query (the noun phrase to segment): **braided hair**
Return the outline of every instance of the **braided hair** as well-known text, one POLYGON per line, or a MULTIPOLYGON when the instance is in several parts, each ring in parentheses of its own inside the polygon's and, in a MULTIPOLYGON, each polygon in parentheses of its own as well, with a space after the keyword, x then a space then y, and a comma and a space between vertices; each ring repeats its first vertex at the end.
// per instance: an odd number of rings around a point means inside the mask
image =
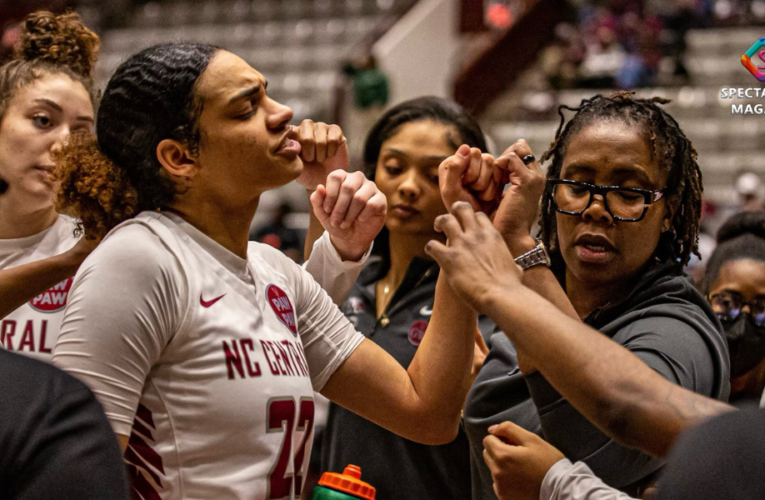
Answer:
MULTIPOLYGON (((662 234, 655 253, 656 257, 663 262, 674 260, 685 266, 693 253, 698 255, 698 239, 702 202, 702 175, 697 162, 697 153, 675 119, 660 106, 671 101, 657 97, 646 99, 634 97, 634 92, 618 92, 609 96, 597 95, 589 99, 583 99, 577 108, 561 105, 558 109, 560 123, 553 142, 541 158, 542 162, 551 161, 547 171, 547 179, 559 179, 570 140, 577 132, 599 120, 618 120, 630 125, 641 126, 650 142, 652 155, 662 169, 669 173, 665 194, 668 206, 673 215, 670 230, 662 234), (575 114, 567 123, 562 110, 574 110, 575 114)), ((557 237, 556 214, 551 192, 548 188, 543 196, 540 223, 542 240, 560 265, 560 258, 557 237)))
POLYGON ((162 167, 156 156, 157 144, 168 138, 183 141, 193 155, 197 155, 200 137, 198 122, 204 103, 197 91, 197 82, 220 47, 194 43, 174 43, 153 46, 133 55, 121 64, 108 82, 99 107, 96 120, 97 138, 89 134, 76 133, 71 135, 64 146, 53 155, 58 165, 54 176, 62 183, 56 201, 59 209, 80 219, 79 228, 89 238, 101 238, 118 224, 146 210, 154 210, 168 206, 178 193, 175 183, 162 167))

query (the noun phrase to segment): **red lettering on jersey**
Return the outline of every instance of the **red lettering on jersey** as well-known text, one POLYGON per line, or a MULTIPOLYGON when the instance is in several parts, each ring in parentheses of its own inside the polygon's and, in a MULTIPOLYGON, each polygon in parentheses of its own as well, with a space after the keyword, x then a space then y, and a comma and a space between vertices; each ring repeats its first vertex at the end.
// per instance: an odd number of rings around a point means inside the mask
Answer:
POLYGON ((11 339, 15 334, 16 324, 16 320, 3 320, 0 329, 0 346, 5 345, 6 349, 13 350, 11 339))
POLYGON ((270 347, 270 349, 275 359, 281 375, 286 375, 288 374, 285 368, 283 361, 277 348, 278 347, 274 342, 270 341, 266 341, 270 347))
POLYGON ((294 375, 292 367, 292 363, 290 361, 289 351, 281 346, 278 342, 273 342, 272 345, 279 351, 280 357, 286 369, 287 374, 294 375))
POLYGON ((52 313, 60 311, 65 308, 69 291, 73 282, 73 278, 68 278, 52 288, 32 299, 29 304, 35 311, 46 313, 52 313))
POLYGON ((228 344, 224 339, 222 342, 228 373, 228 379, 235 379, 233 368, 235 368, 241 378, 245 378, 243 365, 238 346, 235 340, 232 343, 233 353, 228 344))
POLYGON ((226 361, 228 376, 230 380, 236 378, 234 370, 238 373, 240 378, 245 378, 245 369, 248 377, 257 377, 261 376, 261 370, 258 362, 252 363, 248 351, 254 351, 254 342, 250 339, 232 339, 230 348, 227 341, 223 340, 222 345, 226 361), (239 348, 241 345, 241 355, 239 348))
POLYGON ((33 322, 32 320, 28 320, 25 327, 21 341, 18 347, 18 351, 20 352, 24 351, 24 347, 28 348, 29 352, 35 352, 34 341, 34 333, 33 322))
POLYGON ((43 320, 42 322, 40 339, 39 350, 40 353, 50 353, 53 351, 46 347, 46 342, 47 328, 48 320, 43 320))
POLYGON ((249 350, 254 352, 254 342, 250 339, 241 339, 240 342, 248 374, 251 377, 257 377, 261 376, 261 370, 258 362, 252 363, 250 360, 247 348, 249 348, 249 350))
POLYGON ((269 365, 270 370, 273 375, 280 375, 279 371, 278 364, 272 363, 272 362, 268 354, 269 348, 267 341, 261 340, 260 339, 260 343, 262 347, 264 354, 269 365))
POLYGON ((296 366, 300 371, 303 376, 308 376, 307 368, 304 364, 298 351, 293 344, 286 340, 281 342, 289 351, 294 362, 296 366))
POLYGON ((297 330, 296 317, 291 303, 286 293, 276 285, 271 284, 266 287, 266 299, 279 320, 291 331, 294 336, 298 334, 297 330))

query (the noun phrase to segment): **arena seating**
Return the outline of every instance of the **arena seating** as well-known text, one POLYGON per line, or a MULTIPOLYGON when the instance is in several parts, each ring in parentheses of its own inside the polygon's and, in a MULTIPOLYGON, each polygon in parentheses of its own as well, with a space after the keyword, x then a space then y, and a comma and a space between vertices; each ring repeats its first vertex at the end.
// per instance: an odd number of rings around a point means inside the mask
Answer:
POLYGON ((389 27, 415 1, 411 0, 243 0, 221 1, 176 0, 168 2, 150 2, 136 8, 129 27, 107 31, 103 37, 103 49, 96 79, 104 83, 121 61, 137 50, 157 43, 186 40, 202 41, 222 46, 241 56, 268 78, 270 95, 293 108, 297 120, 306 117, 326 121, 331 120, 333 93, 342 63, 362 50, 376 35, 389 27))
MULTIPOLYGON (((736 194, 732 187, 737 175, 744 171, 752 171, 765 176, 765 158, 757 150, 761 140, 765 139, 765 122, 761 115, 735 116, 731 114, 731 103, 753 104, 765 103, 765 99, 730 100, 720 98, 721 87, 760 87, 759 82, 741 65, 740 56, 763 34, 759 28, 693 30, 688 33, 685 64, 691 77, 691 84, 683 87, 663 87, 642 89, 639 94, 664 96, 674 101, 667 106, 691 139, 699 154, 699 162, 704 175, 706 199, 724 205, 736 203, 736 194)), ((550 145, 559 121, 554 109, 560 103, 575 106, 583 99, 600 91, 594 90, 539 91, 546 85, 538 69, 532 68, 520 77, 514 86, 488 107, 482 118, 482 124, 498 145, 504 146, 520 138, 528 140, 534 151, 540 154, 550 145)))

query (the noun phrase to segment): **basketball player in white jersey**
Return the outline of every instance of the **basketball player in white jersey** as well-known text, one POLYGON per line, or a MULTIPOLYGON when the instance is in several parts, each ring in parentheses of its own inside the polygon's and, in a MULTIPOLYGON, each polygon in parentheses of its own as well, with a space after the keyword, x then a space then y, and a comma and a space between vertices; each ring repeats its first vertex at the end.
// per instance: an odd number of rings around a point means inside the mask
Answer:
POLYGON ((353 198, 337 210, 335 180, 313 184, 326 175, 321 167, 346 149, 339 128, 307 124, 300 131, 288 125, 292 111, 268 97, 265 78, 236 55, 208 44, 170 44, 150 48, 124 61, 106 86, 97 117, 98 139, 77 136, 61 154, 62 197, 89 231, 113 229, 77 272, 54 355, 54 363, 86 382, 99 398, 125 451, 135 494, 141 498, 184 499, 294 499, 300 496, 312 441, 315 391, 400 435, 423 443, 440 444, 455 439, 462 405, 469 386, 476 316, 442 281, 437 286, 433 315, 417 353, 408 370, 354 328, 309 274, 272 248, 247 241, 248 228, 261 193, 300 177, 314 192, 311 199, 319 217, 336 231, 329 237, 351 256, 355 238, 380 230, 386 204, 368 206, 353 198), (98 206, 74 188, 99 179, 115 181, 99 193, 98 206))
MULTIPOLYGON (((95 239, 77 241, 75 219, 58 213, 54 205, 55 184, 48 176, 53 167, 52 152, 60 146, 70 132, 91 129, 93 124, 93 109, 91 71, 98 52, 99 38, 84 26, 74 14, 55 16, 49 13, 38 12, 29 16, 23 25, 21 43, 14 60, 0 67, 0 191, 0 268, 3 285, 0 289, 0 347, 50 362, 74 273, 96 243, 95 239)), ((356 278, 360 265, 339 261, 330 245, 320 241, 315 255, 307 265, 310 272, 321 272, 326 281, 340 280, 333 294, 342 297, 356 278)), ((334 176, 350 194, 367 200, 375 194, 362 187, 357 177, 338 172, 334 176)), ((312 219, 311 244, 324 230, 318 221, 312 219)))
MULTIPOLYGON (((31 281, 27 275, 9 301, 3 301, 4 318, 0 320, 0 347, 16 351, 44 360, 50 360, 74 272, 93 246, 93 242, 84 242, 76 248, 75 225, 73 219, 57 213, 53 199, 54 185, 48 176, 53 167, 51 154, 71 131, 91 130, 94 119, 91 72, 98 50, 99 38, 84 26, 75 14, 55 15, 45 12, 36 12, 27 17, 22 26, 21 39, 13 60, 0 68, 0 176, 7 185, 0 197, 0 271, 64 254, 31 271, 37 275, 31 281), (15 310, 7 310, 12 302, 15 310)), ((22 274, 12 272, 19 280, 22 274)))

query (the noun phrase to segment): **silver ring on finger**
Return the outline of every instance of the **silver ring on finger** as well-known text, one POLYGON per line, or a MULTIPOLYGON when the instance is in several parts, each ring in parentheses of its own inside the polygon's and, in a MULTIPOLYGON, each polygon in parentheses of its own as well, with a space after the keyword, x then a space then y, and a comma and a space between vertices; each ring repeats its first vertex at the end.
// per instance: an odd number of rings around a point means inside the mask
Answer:
POLYGON ((532 154, 528 154, 530 155, 525 155, 525 156, 521 158, 522 162, 526 165, 528 165, 536 160, 535 156, 532 154))

